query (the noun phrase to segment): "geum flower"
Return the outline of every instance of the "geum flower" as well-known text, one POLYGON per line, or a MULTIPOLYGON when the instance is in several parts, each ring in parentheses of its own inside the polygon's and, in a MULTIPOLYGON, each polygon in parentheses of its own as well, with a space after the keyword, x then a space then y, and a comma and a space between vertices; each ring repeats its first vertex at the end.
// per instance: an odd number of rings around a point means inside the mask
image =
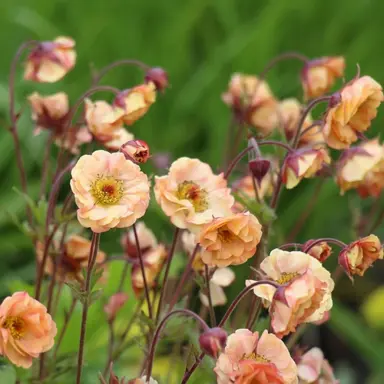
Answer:
POLYGON ((346 84, 340 92, 340 97, 341 101, 336 105, 329 108, 325 117, 325 123, 323 131, 327 143, 331 148, 338 149, 345 149, 350 147, 350 145, 358 140, 360 134, 366 131, 370 126, 372 120, 377 116, 377 110, 383 99, 383 95, 382 86, 369 76, 363 76, 363 77, 355 79, 346 84))
MULTIPOLYGON (((296 327, 302 323, 315 322, 323 318, 325 312, 329 310, 332 306, 332 299, 331 294, 334 288, 334 283, 329 273, 318 260, 308 254, 296 251, 290 252, 276 249, 261 263, 260 268, 265 277, 283 285, 283 290, 284 300, 274 300, 277 289, 272 286, 265 284, 257 286, 253 289, 255 295, 263 299, 264 305, 269 308, 269 312, 271 317, 271 325, 274 332, 278 337, 282 337, 296 330, 296 327)), ((255 282, 247 279, 246 284, 248 286, 255 282)))
POLYGON ((56 325, 47 311, 46 307, 36 300, 32 298, 25 292, 16 292, 12 296, 5 298, 0 307, 0 354, 7 357, 11 362, 17 366, 25 368, 30 368, 34 358, 38 358, 40 354, 46 352, 52 348, 57 331, 56 325))
POLYGON ((217 383, 220 384, 249 384, 253 383, 262 384, 298 384, 297 367, 284 343, 274 335, 264 331, 260 337, 258 332, 253 333, 247 329, 239 329, 228 337, 226 346, 224 351, 219 357, 214 370, 217 376, 217 383))
POLYGON ((71 189, 74 194, 76 203, 78 207, 77 216, 81 225, 88 228, 97 233, 104 232, 112 228, 125 228, 131 226, 138 219, 144 215, 149 203, 149 184, 147 176, 141 171, 139 166, 126 159, 122 153, 110 153, 99 149, 90 155, 85 155, 80 158, 72 170, 71 189))
POLYGON ((191 159, 183 156, 171 164, 168 175, 159 177, 155 177, 155 186, 154 190, 156 199, 165 214, 170 217, 172 223, 179 228, 198 231, 201 226, 211 221, 213 217, 222 217, 231 213, 231 209, 234 203, 234 199, 222 174, 218 175, 213 174, 212 170, 208 164, 204 163, 197 159, 191 159))

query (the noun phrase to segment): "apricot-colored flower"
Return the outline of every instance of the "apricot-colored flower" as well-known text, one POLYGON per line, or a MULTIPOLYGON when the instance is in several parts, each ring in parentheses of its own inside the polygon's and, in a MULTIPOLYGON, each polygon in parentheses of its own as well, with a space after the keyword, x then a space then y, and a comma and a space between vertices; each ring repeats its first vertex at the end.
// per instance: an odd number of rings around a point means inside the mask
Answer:
POLYGON ((201 255, 203 262, 210 266, 225 267, 231 265, 238 265, 244 263, 255 254, 258 243, 259 244, 262 234, 262 227, 257 218, 252 214, 248 212, 233 214, 223 218, 215 218, 209 223, 202 227, 200 234, 199 241, 202 248, 202 253, 201 255))
POLYGON ((57 331, 56 325, 47 311, 46 307, 42 304, 29 296, 27 292, 16 292, 12 296, 5 298, 0 307, 0 354, 7 357, 14 365, 27 368, 31 367, 33 358, 38 358, 40 354, 46 352, 52 348, 57 331))
POLYGON ((231 78, 227 92, 222 95, 222 99, 226 104, 232 108, 236 116, 240 119, 251 125, 260 131, 264 136, 268 134, 277 126, 278 120, 278 104, 268 85, 265 81, 261 81, 255 76, 235 73, 231 78))
POLYGON ((339 382, 334 376, 332 368, 328 362, 324 357, 323 353, 320 349, 316 347, 311 349, 302 356, 299 361, 297 366, 298 370, 299 382, 301 384, 338 384, 339 382))
POLYGON ((209 165, 200 161, 201 160, 184 157, 174 161, 170 168, 167 176, 155 177, 155 186, 154 190, 156 199, 165 214, 170 217, 172 223, 179 228, 194 230, 198 230, 199 227, 211 221, 213 217, 221 217, 230 214, 234 201, 223 175, 214 175, 209 165))
MULTIPOLYGON (((255 294, 259 297, 263 299, 265 306, 269 307, 272 328, 278 337, 282 337, 294 331, 299 324, 306 322, 312 322, 317 321, 323 317, 324 313, 332 307, 332 299, 331 294, 334 288, 334 283, 329 273, 318 260, 306 253, 294 251, 290 252, 276 249, 271 252, 271 255, 264 259, 260 266, 261 270, 265 273, 266 277, 280 284, 284 285, 283 290, 285 296, 286 302, 279 300, 273 300, 277 289, 270 285, 264 284, 257 286, 253 289, 255 294)), ((255 281, 247 280, 245 285, 250 286, 255 281)))
POLYGON ((297 186, 303 178, 311 178, 327 164, 331 163, 331 160, 325 148, 303 148, 288 154, 283 165, 282 172, 282 180, 288 190, 297 186))
POLYGON ((61 79, 74 67, 76 59, 76 53, 74 49, 76 43, 70 38, 61 36, 52 41, 47 41, 39 43, 29 54, 26 63, 24 75, 24 79, 40 82, 52 83, 61 79))
POLYGON ((284 343, 274 335, 264 331, 260 337, 258 332, 253 333, 247 329, 239 329, 228 337, 226 346, 224 352, 219 357, 214 370, 217 376, 217 384, 228 384, 232 383, 241 384, 298 384, 297 367, 284 343))
POLYGON ((116 96, 114 103, 115 106, 122 110, 123 114, 123 120, 127 125, 131 125, 140 118, 145 115, 150 107, 156 100, 156 87, 153 82, 149 82, 144 84, 139 85, 121 92, 116 96))
POLYGON ((150 152, 148 144, 142 140, 129 140, 123 144, 120 148, 120 152, 124 154, 126 158, 137 163, 146 163, 150 156, 150 152))
POLYGON ((353 242, 341 251, 339 258, 339 263, 350 277, 356 274, 360 276, 363 276, 365 272, 375 261, 384 257, 384 253, 381 242, 377 236, 372 234, 353 242))
POLYGON ((127 384, 158 384, 158 382, 151 377, 149 378, 151 379, 147 380, 147 376, 143 376, 143 377, 135 379, 130 380, 127 384))
POLYGON ((92 136, 86 126, 76 127, 78 126, 72 126, 74 127, 69 127, 67 132, 64 131, 63 133, 55 138, 55 144, 59 147, 61 147, 73 154, 79 154, 81 146, 92 141, 92 136))
POLYGON ((326 261, 332 253, 332 249, 327 242, 324 241, 316 244, 317 245, 311 246, 316 240, 309 240, 303 244, 302 249, 307 253, 322 263, 326 261), (309 248, 311 248, 307 251, 305 250, 309 248))
POLYGON ((91 155, 83 155, 72 170, 71 188, 75 196, 75 200, 78 207, 77 216, 80 224, 98 233, 107 231, 112 228, 123 228, 131 226, 136 220, 144 215, 149 203, 149 184, 147 176, 141 171, 139 166, 126 159, 122 153, 110 153, 99 149, 91 155))
MULTIPOLYGON (((83 281, 82 269, 87 268, 91 247, 91 241, 79 235, 70 235, 64 243, 63 249, 60 248, 60 241, 54 241, 48 255, 50 256, 46 259, 45 272, 48 275, 52 275, 54 271, 54 262, 57 262, 56 274, 56 278, 61 281, 65 281, 75 279, 79 281, 83 281)), ((45 246, 43 242, 37 242, 36 249, 37 260, 41 262, 43 258, 45 246)), ((96 256, 96 266, 104 262, 106 257, 105 253, 103 251, 99 250, 96 256)))
POLYGON ((371 196, 378 197, 384 187, 384 146, 379 143, 378 139, 364 141, 361 145, 345 150, 338 163, 337 170, 337 182, 340 187, 342 194, 349 189, 356 188, 362 197, 366 197, 371 196))
POLYGON ((325 119, 325 123, 323 131, 327 143, 331 148, 338 149, 345 149, 358 140, 358 135, 368 129, 372 120, 376 117, 378 108, 383 99, 383 93, 381 85, 372 78, 368 76, 363 77, 353 80, 344 87, 340 92, 341 100, 337 105, 328 109, 325 119))
POLYGON ((334 57, 324 57, 312 60, 305 65, 301 74, 301 79, 304 91, 304 97, 306 100, 318 97, 323 95, 329 91, 335 83, 336 79, 344 76, 345 64, 345 59, 341 56, 334 57))
POLYGON ((114 320, 117 314, 122 308, 128 299, 128 295, 126 293, 122 292, 118 292, 110 297, 108 302, 104 307, 104 312, 106 313, 107 317, 110 322, 114 320))

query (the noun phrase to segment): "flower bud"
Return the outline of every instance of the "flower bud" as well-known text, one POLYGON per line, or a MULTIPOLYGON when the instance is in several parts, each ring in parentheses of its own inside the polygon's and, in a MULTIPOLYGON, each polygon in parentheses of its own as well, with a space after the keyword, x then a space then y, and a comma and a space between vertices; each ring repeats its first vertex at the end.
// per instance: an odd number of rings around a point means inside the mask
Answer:
POLYGON ((311 239, 304 243, 302 248, 304 252, 310 255, 316 259, 323 263, 332 253, 332 249, 328 244, 328 243, 324 241, 320 243, 318 243, 314 246, 312 248, 312 244, 316 241, 315 239, 311 239), (309 249, 308 251, 306 250, 309 249))
POLYGON ((128 295, 126 293, 120 292, 111 296, 108 302, 104 307, 104 311, 107 315, 108 321, 110 322, 114 320, 116 316, 119 311, 124 305, 128 299, 128 295))
POLYGON ((267 174, 269 171, 271 166, 271 162, 269 160, 261 158, 257 158, 250 161, 249 162, 249 168, 251 172, 257 181, 258 185, 260 186, 263 179, 267 174))
POLYGON ((342 99, 341 93, 340 92, 336 92, 331 95, 331 98, 328 105, 329 108, 333 108, 337 106, 337 105, 341 103, 342 99))
POLYGON ((202 350, 208 355, 212 357, 217 358, 221 351, 225 348, 227 338, 227 334, 222 328, 216 327, 208 330, 201 334, 199 338, 199 343, 202 350))
POLYGON ((168 79, 168 75, 166 71, 160 67, 154 67, 150 69, 146 72, 145 78, 145 82, 148 83, 153 82, 155 85, 157 90, 159 91, 163 91, 169 86, 168 79))
POLYGON ((122 152, 128 161, 129 160, 133 161, 136 163, 146 163, 150 156, 148 144, 145 141, 141 140, 131 140, 123 144, 120 148, 120 152, 122 152))
POLYGON ((151 156, 151 160, 154 165, 159 171, 163 171, 169 168, 169 167, 171 163, 171 157, 169 153, 165 152, 161 153, 157 153, 151 156))

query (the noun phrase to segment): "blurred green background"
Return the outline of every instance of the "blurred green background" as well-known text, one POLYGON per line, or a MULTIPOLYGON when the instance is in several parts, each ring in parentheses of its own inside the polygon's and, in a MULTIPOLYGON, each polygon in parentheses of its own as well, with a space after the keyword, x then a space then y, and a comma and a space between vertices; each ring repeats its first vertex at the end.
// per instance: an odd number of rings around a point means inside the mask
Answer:
MULTIPOLYGON (((117 0, 2 0, 0 4, 0 44, 1 48, 0 113, 3 129, 0 133, 0 256, 1 294, 6 296, 14 279, 32 280, 34 273, 34 257, 30 242, 12 223, 7 212, 11 212, 22 218, 25 211, 24 203, 11 189, 19 184, 11 138, 6 129, 8 122, 8 93, 7 82, 10 62, 18 46, 27 39, 49 40, 59 35, 67 35, 76 39, 78 56, 76 68, 61 83, 38 85, 22 82, 21 70, 17 79, 17 101, 20 108, 26 107, 20 123, 20 134, 32 195, 36 198, 40 179, 39 169, 44 145, 44 135, 34 138, 25 97, 34 90, 47 94, 66 90, 73 101, 90 86, 90 63, 99 68, 117 59, 136 58, 149 64, 164 67, 169 73, 171 87, 158 100, 147 115, 132 127, 132 133, 149 143, 152 152, 169 152, 174 159, 182 155, 201 158, 217 169, 220 165, 230 113, 220 99, 232 72, 258 73, 271 58, 287 50, 299 51, 311 57, 340 54, 347 58, 347 78, 354 76, 358 62, 363 74, 368 74, 384 84, 383 57, 380 49, 384 45, 383 20, 384 2, 377 0, 370 1, 326 0, 236 0, 141 1, 117 0)), ((367 278, 358 280, 354 286, 342 284, 333 316, 328 328, 316 334, 343 376, 341 383, 359 383, 369 378, 371 383, 384 383, 382 374, 384 350, 384 292, 367 305, 368 318, 360 317, 358 309, 383 280, 383 268, 378 267, 367 278), (335 354, 332 347, 340 340, 335 354)), ((351 212, 362 205, 353 192, 341 198, 335 185, 330 181, 322 191, 314 212, 297 239, 302 242, 312 237, 332 236, 347 242, 353 240, 350 228, 351 212)), ((285 193, 280 206, 278 222, 275 226, 274 240, 278 245, 292 226, 314 191, 315 183, 308 181, 291 193, 285 193)), ((270 73, 268 80, 277 97, 301 96, 299 76, 300 63, 292 61, 280 65, 270 73)), ((141 73, 137 68, 121 67, 105 78, 104 82, 125 89, 141 81, 141 73)), ((168 222, 158 209, 152 207, 146 218, 147 225, 155 229, 160 239, 169 239, 168 222)), ((111 253, 119 252, 118 234, 112 231, 102 239, 102 248, 111 253)), ((247 274, 245 268, 239 269, 237 284, 230 290, 231 297, 244 285, 241 273, 247 274)), ((380 113, 371 132, 378 132, 383 121, 380 113)), ((377 234, 383 235, 382 227, 377 234)))

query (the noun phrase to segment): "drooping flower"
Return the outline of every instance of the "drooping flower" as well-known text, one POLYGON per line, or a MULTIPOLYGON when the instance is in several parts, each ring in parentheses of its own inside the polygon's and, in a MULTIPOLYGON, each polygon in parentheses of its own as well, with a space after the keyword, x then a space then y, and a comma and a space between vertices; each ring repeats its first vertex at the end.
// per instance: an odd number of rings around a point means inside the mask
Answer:
POLYGON ((350 277, 356 274, 360 276, 363 276, 365 272, 376 260, 383 259, 384 253, 381 242, 377 236, 372 234, 370 235, 355 241, 342 250, 339 256, 339 263, 344 269, 348 275, 350 277))
POLYGON ((301 74, 301 79, 304 91, 304 99, 310 99, 315 98, 323 95, 331 89, 337 78, 343 77, 345 68, 345 59, 341 56, 337 56, 335 57, 323 57, 309 61, 304 67, 301 74))
POLYGON ((227 91, 222 95, 222 99, 226 104, 232 108, 234 113, 237 118, 244 121, 257 129, 264 136, 268 135, 272 130, 276 128, 278 121, 278 104, 268 85, 265 81, 261 81, 255 76, 236 73, 231 77, 227 91))
POLYGON ((145 78, 146 83, 151 83, 155 84, 157 92, 158 91, 164 91, 169 85, 168 75, 166 71, 163 68, 159 67, 154 67, 149 69, 146 73, 145 78))
POLYGON ((302 248, 305 253, 307 253, 322 263, 326 261, 332 253, 332 249, 327 242, 324 241, 316 244, 317 245, 312 246, 312 245, 316 240, 311 239, 313 240, 309 240, 303 244, 302 248), (305 250, 309 248, 308 252, 305 250))
POLYGON ((149 146, 145 141, 141 140, 129 140, 122 145, 119 150, 124 154, 126 158, 137 163, 146 163, 150 156, 149 146))
POLYGON ((288 154, 283 165, 282 172, 282 180, 288 190, 297 186, 303 178, 311 178, 327 164, 331 163, 331 160, 325 148, 321 148, 317 149, 313 148, 303 148, 288 154))
POLYGON ((85 155, 80 158, 72 170, 71 188, 78 208, 77 215, 80 224, 98 233, 107 231, 112 228, 126 228, 135 223, 137 219, 144 215, 149 203, 149 184, 147 176, 141 171, 139 166, 125 159, 123 153, 110 153, 99 149, 91 155, 85 155))
POLYGON ((323 131, 327 143, 331 148, 338 149, 345 149, 358 140, 359 134, 366 131, 377 114, 377 110, 383 99, 383 93, 381 85, 369 76, 363 76, 348 83, 340 92, 341 100, 338 104, 328 109, 325 118, 325 123, 323 131))
POLYGON ((30 53, 26 61, 24 76, 25 80, 30 80, 38 82, 42 82, 53 83, 63 78, 74 66, 76 61, 75 42, 71 38, 59 36, 55 40, 40 42, 30 53))
MULTIPOLYGON (((269 307, 272 328, 278 337, 282 337, 294 331, 299 324, 307 322, 312 322, 317 321, 322 318, 325 312, 330 310, 332 306, 332 298, 331 294, 334 288, 334 283, 329 273, 318 260, 306 253, 295 251, 290 252, 276 249, 261 263, 260 268, 266 277, 278 283, 283 285, 283 290, 286 301, 278 300, 273 300, 277 289, 270 285, 264 284, 257 286, 253 289, 254 293, 259 297, 263 299, 265 306, 269 307)), ((246 284, 248 286, 255 282, 247 279, 246 284)))
POLYGON ((227 334, 222 328, 216 327, 207 330, 200 335, 199 340, 199 344, 202 350, 207 354, 212 357, 217 358, 222 351, 225 347, 227 339, 227 334))
POLYGON ((57 331, 56 325, 47 311, 46 307, 36 300, 32 298, 25 292, 16 292, 12 296, 5 298, 0 307, 0 354, 7 357, 14 365, 26 368, 31 368, 33 358, 38 358, 40 354, 46 352, 52 348, 57 331))
POLYGON ((156 86, 153 82, 149 82, 144 84, 139 85, 121 92, 115 97, 114 105, 123 112, 123 120, 127 125, 131 125, 139 119, 146 114, 151 105, 156 101, 156 86))
POLYGON ((165 214, 170 217, 172 223, 179 228, 194 230, 211 221, 213 217, 222 217, 230 213, 234 203, 234 199, 231 194, 223 175, 214 175, 209 165, 198 160, 184 157, 174 161, 170 168, 167 176, 155 177, 155 186, 154 190, 156 199, 165 214))
POLYGON ((55 143, 58 147, 63 148, 73 154, 79 154, 81 146, 92 141, 92 136, 86 126, 82 126, 78 127, 77 126, 69 127, 67 132, 64 131, 60 136, 55 137, 55 143))
POLYGON ((106 314, 109 322, 113 321, 115 318, 117 314, 124 305, 128 299, 128 295, 126 293, 122 292, 118 292, 110 297, 108 302, 104 307, 104 311, 106 314))
POLYGON ((320 349, 315 347, 310 350, 300 357, 297 367, 298 368, 299 384, 338 384, 339 382, 334 376, 332 368, 329 363, 324 357, 323 353, 320 349))
POLYGON ((209 223, 202 227, 199 238, 199 242, 202 248, 202 253, 201 255, 203 262, 209 266, 225 267, 231 265, 238 265, 244 263, 255 254, 258 243, 259 244, 262 234, 262 227, 257 218, 248 212, 233 214, 223 218, 215 218, 209 223))
POLYGON ((217 384, 227 384, 231 383, 240 384, 250 383, 265 384, 298 384, 297 367, 284 343, 274 335, 264 331, 260 337, 258 332, 253 333, 247 329, 239 329, 228 337, 226 346, 224 352, 219 357, 214 370, 217 376, 217 384))
POLYGON ((361 197, 366 197, 371 196, 378 197, 384 187, 384 146, 379 143, 378 139, 364 141, 361 145, 345 150, 338 163, 337 170, 337 182, 340 187, 342 195, 346 191, 350 189, 356 188, 361 197))

